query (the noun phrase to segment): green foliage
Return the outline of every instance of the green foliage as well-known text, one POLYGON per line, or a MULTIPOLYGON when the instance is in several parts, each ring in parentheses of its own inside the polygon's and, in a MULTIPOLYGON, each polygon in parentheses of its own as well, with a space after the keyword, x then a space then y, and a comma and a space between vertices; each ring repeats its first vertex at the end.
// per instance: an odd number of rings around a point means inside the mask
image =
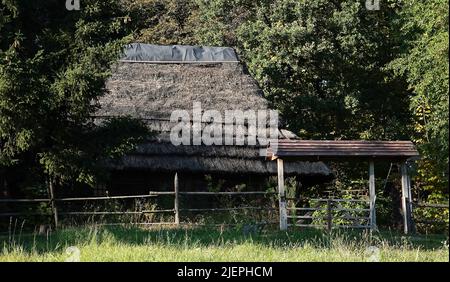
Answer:
POLYGON ((20 166, 29 168, 43 166, 40 171, 33 170, 41 176, 43 172, 54 180, 62 182, 76 181, 93 185, 95 178, 94 167, 101 158, 115 157, 132 148, 134 143, 139 140, 139 134, 145 134, 143 125, 129 119, 125 119, 108 122, 97 128, 91 118, 97 108, 96 101, 100 96, 105 94, 105 80, 110 74, 110 65, 117 59, 128 34, 129 17, 117 1, 109 0, 105 1, 83 0, 83 8, 79 11, 66 11, 64 1, 51 0, 47 1, 14 1, 4 0, 0 5, 1 22, 0 28, 0 165, 5 178, 11 178, 14 167, 20 166))
POLYGON ((242 49, 242 55, 246 60, 249 68, 263 88, 267 97, 281 112, 286 122, 286 126, 304 138, 325 139, 401 139, 408 135, 408 127, 403 125, 408 124, 407 91, 401 91, 402 82, 398 80, 385 80, 387 74, 380 68, 392 59, 392 54, 384 51, 393 47, 394 42, 379 40, 390 33, 388 20, 393 10, 387 9, 375 14, 369 13, 358 1, 343 1, 338 4, 327 1, 296 1, 286 0, 274 2, 259 8, 256 19, 243 24, 239 29, 239 39, 242 49))
POLYGON ((194 44, 193 33, 197 24, 197 15, 194 1, 188 0, 127 0, 125 6, 129 13, 132 23, 135 36, 138 42, 143 42, 157 44, 194 44))
POLYGON ((405 2, 398 23, 401 34, 399 35, 403 40, 401 47, 402 54, 390 64, 390 68, 394 70, 396 75, 404 77, 408 83, 412 93, 410 107, 415 116, 414 124, 415 130, 414 140, 420 147, 423 158, 418 167, 418 180, 427 191, 447 194, 448 200, 448 190, 449 118, 449 59, 448 55, 449 51, 448 43, 449 39, 448 30, 449 26, 448 11, 448 2, 441 0, 431 0, 421 1, 411 0, 405 2))
POLYGON ((57 176, 60 182, 66 183, 74 180, 81 183, 85 183, 94 186, 98 177, 103 181, 107 174, 102 165, 107 160, 114 160, 133 150, 138 143, 144 141, 144 137, 149 135, 144 122, 130 118, 124 117, 110 119, 99 125, 92 125, 76 132, 77 135, 72 137, 62 144, 55 144, 55 150, 48 152, 39 153, 40 161, 48 175, 57 176))

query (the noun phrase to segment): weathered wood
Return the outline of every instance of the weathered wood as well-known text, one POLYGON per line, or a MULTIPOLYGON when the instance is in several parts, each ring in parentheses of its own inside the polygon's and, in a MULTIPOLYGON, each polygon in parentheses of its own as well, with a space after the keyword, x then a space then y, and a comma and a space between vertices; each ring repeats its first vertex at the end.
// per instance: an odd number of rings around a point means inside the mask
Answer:
POLYGON ((170 191, 164 192, 166 191, 151 191, 150 193, 149 191, 149 196, 154 195, 174 195, 174 192, 170 191))
POLYGON ((50 179, 49 182, 49 188, 50 200, 53 214, 54 218, 55 229, 59 227, 58 211, 56 203, 55 198, 54 184, 52 179, 50 179))
POLYGON ((218 211, 224 211, 243 210, 278 210, 276 209, 271 208, 255 207, 236 207, 232 208, 202 208, 194 209, 196 208, 186 209, 180 209, 180 211, 187 212, 194 212, 213 211, 211 212, 218 211))
POLYGON ((266 195, 277 194, 277 192, 269 192, 257 191, 237 192, 204 192, 198 191, 200 192, 179 192, 179 194, 184 195, 266 195))
POLYGON ((51 199, 0 199, 0 203, 32 203, 47 202, 51 202, 51 199))
POLYGON ((302 160, 311 158, 328 159, 351 159, 355 158, 360 159, 395 159, 404 160, 413 157, 418 157, 419 155, 413 143, 408 141, 343 141, 307 140, 278 140, 276 153, 269 145, 267 151, 268 159, 276 159, 278 158, 302 160))
POLYGON ((404 227, 404 233, 407 234, 411 231, 411 221, 410 198, 409 196, 411 195, 410 188, 410 180, 408 176, 408 171, 406 163, 402 163, 401 166, 401 172, 402 194, 402 200, 401 204, 402 208, 403 223, 404 227))
POLYGON ((332 203, 329 199, 327 202, 327 228, 328 232, 331 232, 332 230, 332 203))
POLYGON ((287 208, 287 210, 298 211, 324 211, 327 209, 325 208, 287 208))
POLYGON ((372 230, 376 230, 377 229, 376 218, 376 196, 375 183, 375 179, 374 162, 370 160, 369 167, 369 188, 370 208, 370 225, 372 230))
POLYGON ((29 213, 0 213, 0 217, 13 217, 30 216, 40 216, 44 215, 48 216, 50 214, 36 212, 33 212, 29 213))
POLYGON ((55 199, 56 202, 79 201, 87 201, 104 200, 123 199, 135 199, 140 198, 138 199, 145 198, 152 198, 157 196, 157 194, 152 194, 150 195, 140 195, 124 196, 120 196, 100 197, 94 197, 74 198, 63 198, 55 199))
MULTIPOLYGON (((204 211, 223 210, 244 209, 257 209, 272 210, 269 208, 249 207, 237 207, 235 208, 227 208, 207 209, 180 209, 180 211, 187 211, 191 210, 200 211, 204 211)), ((326 208, 286 208, 286 210, 295 211, 325 211, 328 209, 326 208)), ((370 212, 370 209, 361 209, 341 208, 332 208, 332 211, 340 211, 361 212, 370 212)))
POLYGON ((345 216, 341 218, 344 220, 350 220, 354 221, 361 220, 368 221, 366 222, 370 223, 370 217, 359 217, 355 216, 357 217, 349 216, 345 216))
POLYGON ((287 230, 288 225, 287 222, 286 198, 285 186, 284 171, 284 164, 282 159, 278 159, 277 161, 278 177, 278 184, 279 204, 279 208, 280 226, 280 230, 287 230))
MULTIPOLYGON (((100 223, 93 225, 96 226, 126 226, 130 225, 131 226, 135 225, 150 226, 159 226, 157 225, 164 226, 172 226, 175 224, 172 222, 166 222, 142 223, 136 222, 138 223, 100 223)), ((223 227, 225 226, 230 227, 241 226, 241 224, 220 223, 216 224, 198 223, 181 222, 180 225, 188 227, 200 226, 217 227, 223 227)), ((278 222, 275 222, 269 221, 264 223, 264 225, 267 225, 278 224, 278 222)))
MULTIPOLYGON (((355 209, 333 208, 332 211, 354 211, 363 212, 368 211, 370 220, 369 227, 373 230, 377 230, 376 217, 376 197, 375 182, 374 161, 385 160, 390 160, 396 162, 404 162, 408 159, 419 157, 419 154, 412 142, 408 141, 351 141, 297 140, 280 140, 277 144, 276 151, 269 145, 267 149, 267 159, 278 160, 278 168, 283 160, 288 161, 294 160, 299 161, 305 161, 309 160, 313 161, 334 160, 341 161, 357 159, 362 160, 366 160, 370 162, 369 167, 369 209, 355 209)), ((410 180, 406 172, 402 178, 402 207, 404 216, 405 228, 405 232, 410 231, 413 227, 411 198, 412 200, 410 180)), ((284 188, 284 184, 280 185, 280 170, 278 176, 279 186, 284 188)), ((319 209, 294 209, 288 210, 321 210, 319 209)), ((280 226, 282 216, 280 202, 280 226)))
POLYGON ((135 215, 144 214, 161 213, 165 213, 174 212, 174 210, 172 209, 169 209, 165 210, 156 210, 136 211, 116 211, 118 212, 111 211, 113 212, 107 211, 95 211, 75 212, 61 212, 58 214, 63 215, 128 215, 126 214, 135 215))
POLYGON ((175 216, 174 221, 176 225, 179 225, 180 222, 179 217, 179 188, 178 175, 176 172, 174 179, 174 206, 175 216))
POLYGON ((370 200, 366 200, 350 199, 322 199, 316 198, 318 199, 312 198, 302 198, 302 200, 307 200, 321 202, 325 202, 329 201, 334 202, 357 202, 366 203, 370 203, 370 200))
POLYGON ((369 212, 371 211, 370 207, 369 209, 360 209, 344 208, 334 208, 331 210, 336 211, 340 211, 357 212, 369 212))
POLYGON ((317 216, 301 215, 294 215, 292 216, 287 216, 288 219, 327 219, 327 216, 317 216))
POLYGON ((413 203, 412 191, 411 180, 411 176, 408 172, 407 174, 408 192, 408 202, 407 200, 408 206, 408 216, 409 226, 410 232, 415 233, 416 231, 416 227, 413 218, 413 203))
MULTIPOLYGON (((143 195, 121 196, 99 197, 94 197, 72 198, 55 198, 54 201, 57 202, 80 201, 88 201, 101 200, 124 199, 150 198, 155 197, 158 195, 171 195, 174 193, 172 192, 150 192, 150 194, 148 195, 143 195)), ((50 202, 53 200, 51 199, 0 199, 0 203, 31 203, 46 202, 50 202)))

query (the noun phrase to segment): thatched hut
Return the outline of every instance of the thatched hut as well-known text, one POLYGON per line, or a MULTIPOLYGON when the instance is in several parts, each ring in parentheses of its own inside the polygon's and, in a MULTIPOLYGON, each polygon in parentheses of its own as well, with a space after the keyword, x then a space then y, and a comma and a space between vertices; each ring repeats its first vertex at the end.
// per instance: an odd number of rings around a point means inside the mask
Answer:
MULTIPOLYGON (((127 155, 119 162, 111 163, 111 168, 114 172, 110 192, 125 190, 129 193, 157 190, 172 189, 174 173, 178 173, 179 177, 180 189, 191 190, 206 189, 208 182, 220 183, 223 190, 239 184, 244 184, 261 190, 270 175, 276 175, 276 165, 260 156, 260 144, 241 146, 236 145, 206 146, 183 145, 175 146, 170 141, 169 134, 174 123, 170 121, 171 112, 182 109, 192 111, 193 102, 200 102, 203 110, 213 109, 222 112, 229 110, 268 109, 268 103, 264 98, 256 82, 246 71, 232 48, 180 46, 162 46, 139 44, 132 44, 127 48, 124 58, 113 67, 113 74, 107 82, 108 93, 99 101, 101 107, 96 115, 99 120, 116 116, 130 116, 144 120, 151 130, 157 135, 138 147, 136 151, 127 155)), ((304 182, 320 182, 330 178, 331 172, 322 162, 295 162, 287 165, 285 174, 298 176, 304 182)), ((297 138, 294 134, 286 130, 279 130, 279 139, 297 138)))

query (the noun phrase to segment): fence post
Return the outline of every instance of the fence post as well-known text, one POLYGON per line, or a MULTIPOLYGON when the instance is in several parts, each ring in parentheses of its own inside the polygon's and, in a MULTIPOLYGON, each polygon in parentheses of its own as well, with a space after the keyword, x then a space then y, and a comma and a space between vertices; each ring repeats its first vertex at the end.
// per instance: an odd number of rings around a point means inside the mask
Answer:
POLYGON ((287 230, 288 225, 287 220, 286 197, 285 187, 284 172, 284 164, 282 159, 278 158, 277 160, 278 176, 278 184, 279 202, 279 206, 280 226, 280 230, 285 231, 283 230, 287 230))
POLYGON ((49 182, 49 190, 51 205, 54 217, 55 227, 55 229, 57 229, 59 224, 58 219, 58 212, 56 203, 55 198, 54 186, 53 181, 50 177, 49 182))
POLYGON ((179 225, 180 222, 179 217, 179 188, 178 175, 179 174, 175 173, 174 182, 174 204, 175 218, 174 220, 176 225, 179 225))
POLYGON ((332 210, 331 201, 329 198, 327 201, 327 228, 328 232, 331 232, 332 228, 332 210))
POLYGON ((411 180, 411 176, 412 175, 408 174, 408 190, 409 208, 409 212, 410 218, 409 216, 410 224, 410 230, 413 234, 414 233, 416 232, 416 228, 414 220, 413 211, 413 202, 412 191, 411 180))
POLYGON ((404 233, 407 234, 412 231, 411 208, 411 197, 410 199, 411 193, 411 188, 410 179, 408 176, 408 171, 406 162, 401 164, 402 186, 402 207, 404 226, 404 233))
POLYGON ((370 204, 370 226, 371 230, 375 230, 377 229, 376 218, 376 196, 375 183, 375 179, 374 162, 370 160, 369 167, 369 184, 370 204))

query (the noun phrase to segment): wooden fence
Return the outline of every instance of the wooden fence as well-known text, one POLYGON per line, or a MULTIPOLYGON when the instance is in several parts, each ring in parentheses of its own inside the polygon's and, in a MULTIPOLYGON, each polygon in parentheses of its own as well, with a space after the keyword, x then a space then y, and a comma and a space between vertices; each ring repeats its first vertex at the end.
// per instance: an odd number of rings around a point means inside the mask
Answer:
MULTIPOLYGON (((180 201, 181 197, 189 195, 196 196, 202 195, 207 196, 245 196, 249 195, 270 196, 276 196, 277 192, 252 191, 232 192, 197 192, 179 191, 176 176, 175 180, 174 191, 151 191, 145 195, 128 195, 122 196, 54 198, 51 192, 50 198, 32 199, 0 199, 0 204, 49 203, 51 208, 51 213, 33 212, 24 213, 16 212, 6 212, 0 213, 0 217, 12 217, 37 215, 52 216, 56 227, 58 227, 60 216, 111 215, 133 215, 156 214, 174 214, 174 220, 170 222, 139 222, 117 223, 107 223, 107 225, 135 224, 144 225, 178 225, 183 223, 180 219, 181 213, 200 212, 217 212, 243 210, 255 210, 278 211, 278 208, 274 208, 257 206, 248 206, 209 208, 180 208, 180 201), (106 201, 128 199, 145 199, 158 197, 165 195, 173 196, 173 208, 169 209, 131 211, 62 211, 63 203, 73 202, 106 201)), ((306 228, 322 228, 330 231, 334 228, 339 228, 372 229, 375 227, 371 211, 369 199, 310 199, 302 198, 310 203, 310 207, 297 207, 293 202, 287 209, 288 226, 306 228)), ((449 204, 411 203, 415 210, 419 208, 449 209, 449 204)), ((424 220, 414 219, 415 223, 428 224, 444 224, 445 222, 433 220, 424 220)), ((289 201, 298 201, 299 199, 286 198, 289 201)), ((270 223, 279 223, 277 222, 267 222, 270 223)))
MULTIPOLYGON (((370 208, 353 207, 353 208, 347 206, 353 204, 365 205, 370 206, 370 200, 344 199, 329 199, 307 199, 311 203, 316 203, 311 207, 293 207, 287 208, 288 212, 288 226, 294 227, 315 228, 323 228, 330 231, 334 228, 342 228, 371 229, 372 227, 371 210, 370 208), (352 222, 350 223, 341 224, 335 222, 335 218, 343 222, 352 222)), ((296 200, 294 199, 286 199, 289 200, 296 200)))
MULTIPOLYGON (((180 213, 185 212, 215 212, 224 211, 247 210, 279 210, 276 208, 249 206, 245 206, 222 208, 180 208, 180 198, 185 195, 226 196, 236 196, 257 195, 264 196, 278 194, 275 192, 253 191, 233 192, 195 192, 179 191, 177 183, 173 191, 151 191, 146 195, 135 195, 117 196, 95 197, 51 198, 33 199, 0 199, 0 204, 5 203, 12 203, 16 204, 27 203, 49 203, 51 206, 52 214, 54 221, 55 227, 58 227, 60 216, 104 215, 139 215, 155 213, 165 213, 174 215, 174 222, 140 222, 118 223, 111 223, 108 225, 133 224, 158 225, 177 225, 181 224, 180 217, 180 213), (173 209, 146 210, 136 211, 61 211, 62 203, 73 202, 80 202, 128 199, 144 199, 157 197, 167 195, 173 196, 173 209)), ((40 215, 48 216, 51 214, 36 212, 30 213, 8 212, 0 213, 0 217, 10 217, 19 216, 40 215)))
MULTIPOLYGON (((287 208, 288 212, 288 216, 287 217, 290 222, 287 226, 310 228, 323 228, 329 231, 335 228, 344 228, 367 229, 373 228, 370 209, 370 200, 344 199, 307 199, 312 202, 318 203, 310 207, 295 207, 287 208), (343 203, 348 204, 354 203, 367 204, 368 208, 355 208, 341 207, 343 203), (334 219, 341 221, 347 221, 354 222, 351 224, 336 224, 334 219), (335 215, 340 212, 344 214, 335 215), (355 214, 361 214, 356 217, 355 214)), ((415 211, 419 208, 424 209, 430 209, 449 210, 449 204, 447 203, 442 204, 420 203, 412 203, 413 211, 415 211)), ((412 219, 415 224, 434 225, 442 225, 447 223, 443 221, 420 219, 416 217, 412 219)), ((299 200, 297 199, 286 199, 289 200, 299 200)))

